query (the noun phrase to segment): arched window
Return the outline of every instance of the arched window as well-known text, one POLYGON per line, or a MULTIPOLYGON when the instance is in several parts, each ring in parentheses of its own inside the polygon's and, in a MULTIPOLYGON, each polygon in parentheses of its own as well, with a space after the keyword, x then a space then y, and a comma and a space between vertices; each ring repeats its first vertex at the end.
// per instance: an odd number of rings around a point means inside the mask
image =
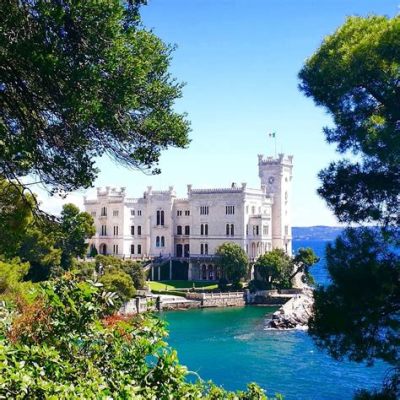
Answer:
POLYGON ((230 228, 230 232, 231 236, 234 236, 234 224, 231 224, 230 228))
POLYGON ((190 226, 185 226, 185 235, 190 235, 190 226))
POLYGON ((156 238, 156 247, 160 247, 160 238, 158 235, 156 238))
POLYGON ((202 242, 200 245, 200 254, 204 254, 204 246, 202 242))
POLYGON ((163 236, 161 236, 161 247, 165 247, 165 237, 163 236))
POLYGON ((200 234, 203 235, 204 235, 204 224, 201 224, 201 229, 199 230, 201 230, 200 234))
POLYGON ((162 209, 160 213, 161 214, 160 221, 160 225, 164 226, 164 212, 162 209))
POLYGON ((228 224, 226 224, 226 235, 229 236, 230 230, 230 225, 228 224))
POLYGON ((182 226, 177 226, 177 235, 182 235, 182 226))
POLYGON ((205 224, 204 227, 204 234, 207 235, 208 235, 208 224, 205 224))
POLYGON ((156 224, 157 226, 160 225, 160 212, 161 211, 157 210, 156 215, 156 224))
POLYGON ((204 244, 204 254, 208 255, 208 244, 206 244, 208 243, 204 244))

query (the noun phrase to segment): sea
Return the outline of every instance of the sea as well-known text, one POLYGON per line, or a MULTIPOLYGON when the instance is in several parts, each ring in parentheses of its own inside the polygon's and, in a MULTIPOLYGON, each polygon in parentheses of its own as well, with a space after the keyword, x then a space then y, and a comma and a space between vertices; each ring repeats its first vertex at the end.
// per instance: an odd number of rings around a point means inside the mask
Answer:
MULTIPOLYGON (((341 400, 352 399, 355 391, 363 388, 370 389, 379 388, 389 368, 379 361, 372 367, 347 361, 335 361, 323 350, 318 349, 305 331, 273 331, 265 329, 267 317, 277 308, 256 306, 248 306, 236 308, 200 309, 184 311, 174 311, 162 313, 162 317, 168 324, 169 335, 168 344, 177 350, 180 362, 185 365, 191 373, 190 377, 196 379, 198 375, 204 380, 209 380, 230 390, 244 389, 249 382, 257 382, 270 396, 280 392, 286 400, 341 400)), ((294 241, 294 251, 300 247, 311 247, 320 258, 319 263, 312 268, 315 281, 324 285, 330 282, 326 269, 324 251, 327 241, 317 240, 294 241)))

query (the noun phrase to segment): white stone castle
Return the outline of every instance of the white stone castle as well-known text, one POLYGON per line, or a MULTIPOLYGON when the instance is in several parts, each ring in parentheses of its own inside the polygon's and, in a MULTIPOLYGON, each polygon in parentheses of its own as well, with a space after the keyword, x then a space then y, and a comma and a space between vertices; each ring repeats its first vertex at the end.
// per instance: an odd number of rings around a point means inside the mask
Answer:
POLYGON ((153 259, 151 273, 152 280, 174 279, 217 280, 221 275, 214 262, 216 248, 227 241, 241 245, 250 259, 255 259, 260 255, 274 248, 282 248, 290 255, 292 251, 291 220, 290 210, 293 157, 280 154, 277 158, 258 156, 259 177, 261 182, 259 190, 248 188, 246 182, 239 185, 232 183, 231 188, 209 189, 194 189, 191 184, 187 186, 187 198, 177 198, 173 186, 165 191, 155 191, 149 186, 141 198, 126 198, 125 188, 117 189, 108 187, 104 189, 97 188, 97 199, 84 199, 85 210, 93 216, 96 228, 96 235, 89 240, 90 248, 95 247, 100 254, 111 254, 126 258, 153 259))

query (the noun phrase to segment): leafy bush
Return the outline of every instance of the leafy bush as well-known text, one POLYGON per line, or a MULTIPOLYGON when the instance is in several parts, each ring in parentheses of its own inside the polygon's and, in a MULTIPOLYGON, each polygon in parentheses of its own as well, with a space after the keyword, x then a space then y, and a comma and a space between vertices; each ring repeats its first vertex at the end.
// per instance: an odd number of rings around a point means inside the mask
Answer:
POLYGON ((251 280, 248 285, 248 289, 249 289, 251 293, 253 293, 259 290, 267 290, 268 288, 268 286, 266 282, 259 280, 253 279, 255 280, 251 280))
POLYGON ((99 283, 76 281, 69 275, 61 279, 44 283, 39 286, 37 299, 32 304, 18 303, 13 309, 0 306, 0 397, 18 399, 38 399, 46 398, 69 399, 77 398, 88 399, 125 399, 148 400, 152 399, 267 400, 264 391, 254 384, 249 385, 248 390, 233 393, 205 382, 187 383, 187 369, 180 365, 175 351, 168 348, 164 340, 166 333, 163 322, 150 314, 125 317, 115 314, 115 307, 109 294, 105 293, 99 283))
POLYGON ((133 282, 136 289, 140 289, 144 287, 145 283, 145 278, 142 263, 143 262, 131 260, 124 260, 120 258, 115 257, 106 255, 97 255, 95 259, 95 265, 98 272, 101 265, 105 271, 108 268, 113 267, 126 273, 130 276, 133 282))
POLYGON ((104 285, 104 289, 110 292, 113 292, 117 294, 121 302, 125 302, 133 297, 136 293, 135 287, 131 278, 128 274, 124 272, 114 268, 110 268, 104 275, 100 277, 99 281, 104 285))

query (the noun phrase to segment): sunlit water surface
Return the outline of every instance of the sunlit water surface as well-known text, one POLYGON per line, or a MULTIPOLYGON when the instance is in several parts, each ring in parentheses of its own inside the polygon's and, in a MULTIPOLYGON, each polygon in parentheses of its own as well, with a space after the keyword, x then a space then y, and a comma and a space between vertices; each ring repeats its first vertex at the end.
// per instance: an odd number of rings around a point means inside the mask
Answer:
MULTIPOLYGON (((168 341, 171 346, 177 349, 180 361, 192 371, 196 372, 205 380, 212 380, 230 390, 243 389, 248 382, 257 382, 270 394, 281 392, 287 400, 303 399, 324 400, 351 399, 356 389, 379 387, 387 369, 382 363, 372 368, 349 362, 335 362, 326 353, 317 349, 305 331, 277 331, 265 330, 265 318, 276 308, 251 306, 239 308, 213 309, 167 312, 161 315, 169 324, 170 337, 168 341)), ((326 283, 327 279, 323 257, 314 270, 315 279, 320 283, 326 283)), ((325 242, 295 242, 295 248, 303 246, 313 247, 316 253, 322 257, 325 242)))

